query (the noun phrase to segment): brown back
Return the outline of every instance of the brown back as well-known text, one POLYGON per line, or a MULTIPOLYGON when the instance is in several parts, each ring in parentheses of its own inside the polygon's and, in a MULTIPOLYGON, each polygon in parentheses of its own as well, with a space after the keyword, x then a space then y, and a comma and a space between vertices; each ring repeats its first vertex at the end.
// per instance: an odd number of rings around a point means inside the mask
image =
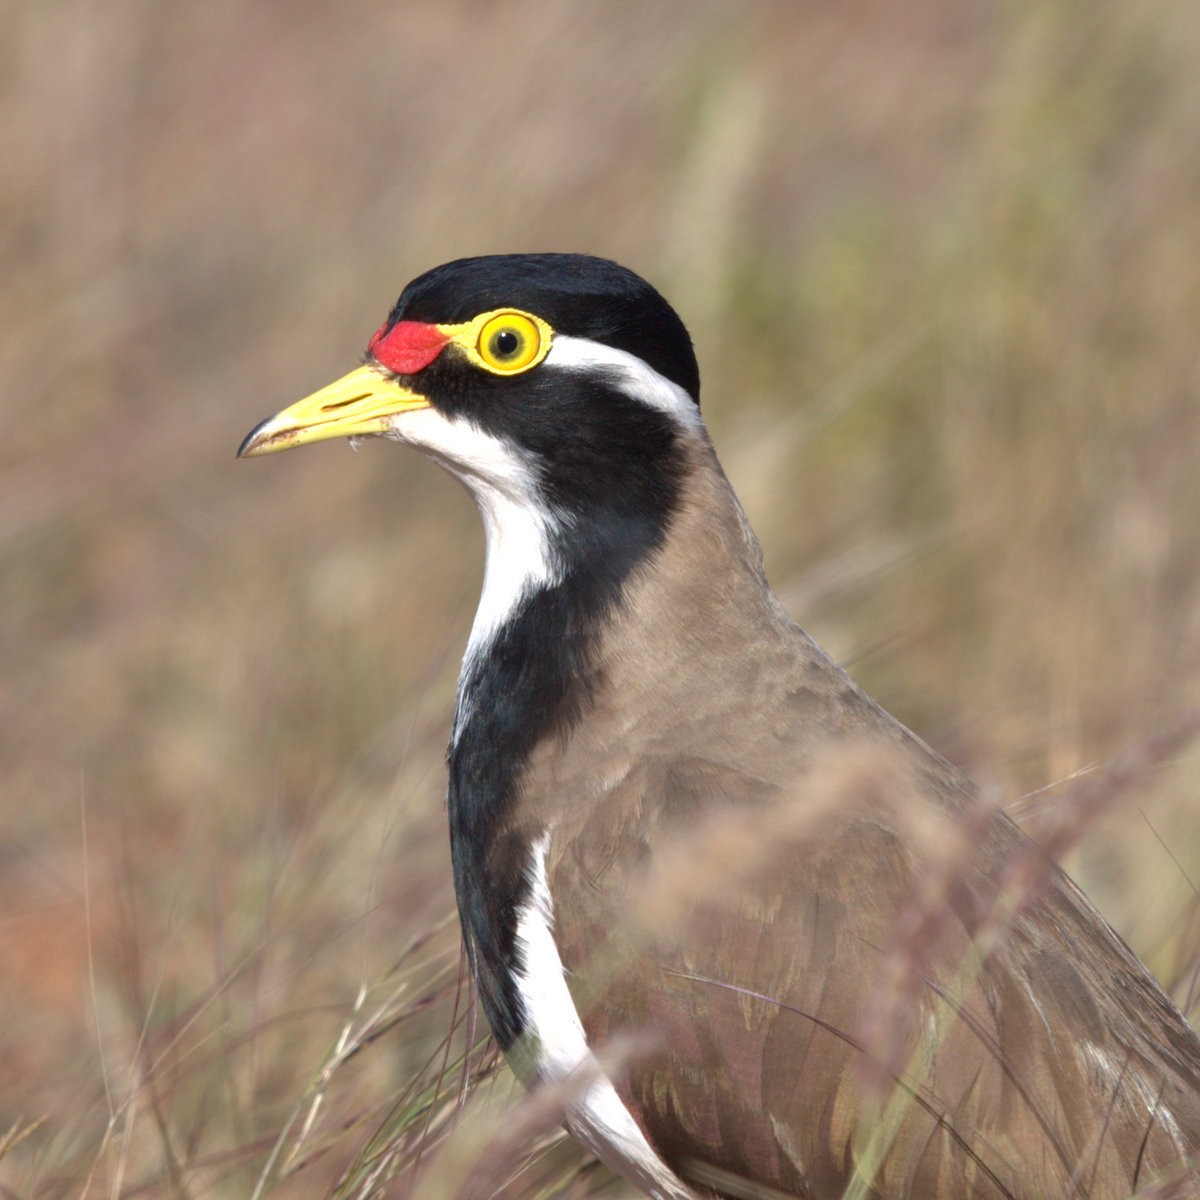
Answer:
MULTIPOLYGON (((588 715, 568 738, 547 738, 530 758, 514 823, 527 833, 550 829, 549 867, 558 941, 574 996, 594 1043, 630 1033, 641 1039, 617 1086, 657 1150, 687 1180, 725 1195, 842 1196, 857 1170, 864 1195, 887 1197, 1123 1197, 1181 1167, 1200 1147, 1200 1042, 1141 965, 1066 877, 1045 863, 1036 898, 1006 890, 1010 864, 1037 853, 1004 815, 982 810, 960 775, 868 699, 782 614, 764 583, 756 545, 712 453, 698 446, 686 502, 665 548, 634 583, 597 652, 600 684, 588 715)), ((1192 1173, 1171 1194, 1200 1194, 1200 1176, 1192 1173)))

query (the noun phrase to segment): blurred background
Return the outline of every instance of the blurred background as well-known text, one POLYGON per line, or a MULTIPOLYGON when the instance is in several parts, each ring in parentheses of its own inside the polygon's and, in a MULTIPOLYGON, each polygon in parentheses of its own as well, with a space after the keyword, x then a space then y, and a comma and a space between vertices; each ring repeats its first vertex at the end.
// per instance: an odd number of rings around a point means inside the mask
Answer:
MULTIPOLYGON (((349 369, 408 278, 446 259, 484 252, 576 249, 622 260, 672 298, 696 340, 713 438, 764 544, 768 572, 789 611, 898 716, 1003 798, 1035 834, 1075 776, 1171 731, 1200 701, 1200 9, 1188 0, 754 2, 667 0, 282 3, 43 0, 0 6, 0 779, 0 1188, 5 1196, 410 1195, 421 1123, 444 1130, 464 1045, 438 1047, 453 1018, 458 962, 442 795, 453 687, 482 572, 482 534, 470 500, 431 464, 391 444, 326 444, 264 461, 234 462, 237 443, 257 420, 349 369)), ((1066 864, 1182 1004, 1191 1008, 1200 848, 1200 754, 1192 743, 1113 796, 1066 864)), ((621 1194, 561 1144, 538 1165, 491 1176, 514 1195, 621 1194)))

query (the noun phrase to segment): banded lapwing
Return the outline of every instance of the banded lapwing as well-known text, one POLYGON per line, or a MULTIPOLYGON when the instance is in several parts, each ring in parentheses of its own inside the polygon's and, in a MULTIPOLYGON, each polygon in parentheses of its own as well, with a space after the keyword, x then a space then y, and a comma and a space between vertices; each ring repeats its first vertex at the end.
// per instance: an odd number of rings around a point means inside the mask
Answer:
POLYGON ((238 453, 255 456, 328 438, 379 435, 414 446, 454 474, 474 495, 487 531, 483 592, 464 658, 449 752, 449 821, 456 892, 470 965, 494 1036, 523 1081, 565 1080, 566 1124, 602 1160, 653 1196, 1123 1198, 1159 1180, 1157 1195, 1200 1195, 1200 1042, 1162 990, 1075 886, 998 811, 983 806, 958 772, 874 703, 784 614, 765 581, 759 548, 701 422, 697 361, 682 321, 651 285, 616 264, 587 256, 538 254, 461 259, 410 283, 370 342, 364 366, 254 428, 238 453))

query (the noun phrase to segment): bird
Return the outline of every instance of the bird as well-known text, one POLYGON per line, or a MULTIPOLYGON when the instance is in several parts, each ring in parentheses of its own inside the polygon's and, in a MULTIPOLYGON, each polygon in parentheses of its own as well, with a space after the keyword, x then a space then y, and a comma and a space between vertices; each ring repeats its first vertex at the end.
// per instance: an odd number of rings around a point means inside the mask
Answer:
POLYGON ((760 546, 721 466, 701 415, 698 359, 683 320, 650 282, 614 262, 582 254, 530 253, 463 258, 426 271, 406 286, 354 371, 253 427, 237 453, 249 458, 332 438, 383 437, 416 448, 464 483, 482 515, 487 551, 480 600, 464 653, 447 755, 450 852, 463 940, 480 1002, 496 1041, 524 1085, 562 1087, 562 1121, 584 1146, 630 1183, 657 1200, 764 1197, 993 1200, 1118 1199, 1151 1187, 1155 1196, 1200 1196, 1200 1041, 1169 997, 1069 877, 959 771, 870 698, 786 613, 767 583, 760 546))

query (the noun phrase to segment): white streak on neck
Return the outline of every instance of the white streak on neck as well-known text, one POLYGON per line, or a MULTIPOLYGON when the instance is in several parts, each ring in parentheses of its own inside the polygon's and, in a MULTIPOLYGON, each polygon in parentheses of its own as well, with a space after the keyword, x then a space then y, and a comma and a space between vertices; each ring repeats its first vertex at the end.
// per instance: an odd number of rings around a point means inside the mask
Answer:
POLYGON ((549 536, 556 519, 538 491, 535 468, 514 444, 488 433, 464 417, 449 418, 432 408, 398 414, 391 435, 422 450, 463 482, 474 497, 482 516, 486 537, 486 567, 480 601, 466 651, 467 665, 480 653, 525 596, 538 587, 552 585, 559 577, 549 536))
POLYGON ((547 514, 532 501, 513 496, 501 489, 476 481, 473 491, 484 524, 486 544, 485 570, 479 603, 468 642, 466 657, 469 661, 483 649, 518 606, 522 598, 537 588, 551 585, 558 579, 549 544, 547 514))
POLYGON ((611 1168, 658 1200, 694 1200, 694 1194, 653 1150, 589 1047, 581 1020, 565 980, 565 970, 553 938, 554 917, 545 864, 550 834, 545 834, 535 843, 527 873, 531 891, 518 913, 516 936, 519 966, 514 975, 527 1026, 521 1040, 511 1053, 517 1074, 546 1082, 578 1081, 578 1090, 571 1090, 566 1106, 566 1123, 574 1136, 611 1168))

